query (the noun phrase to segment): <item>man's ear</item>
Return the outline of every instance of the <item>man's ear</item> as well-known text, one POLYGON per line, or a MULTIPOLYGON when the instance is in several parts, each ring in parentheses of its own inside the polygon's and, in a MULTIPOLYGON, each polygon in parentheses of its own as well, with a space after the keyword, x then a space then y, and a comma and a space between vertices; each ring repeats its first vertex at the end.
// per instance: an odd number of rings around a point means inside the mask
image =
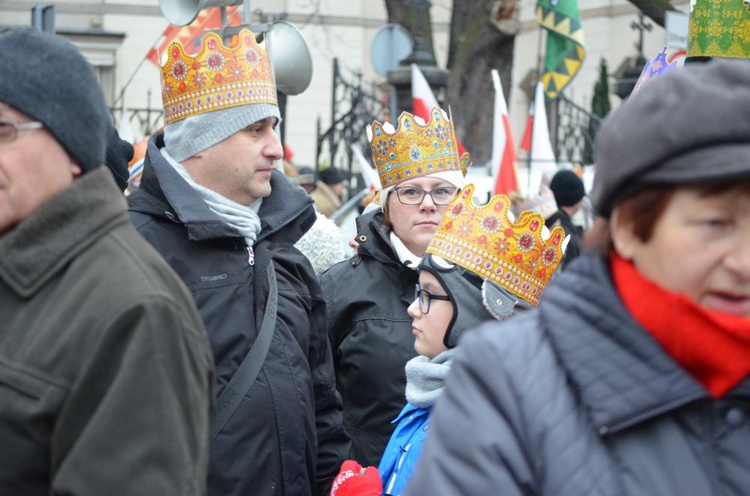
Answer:
POLYGON ((624 259, 631 260, 634 254, 636 247, 642 242, 634 235, 631 222, 625 222, 620 213, 620 211, 616 206, 612 213, 610 221, 610 232, 613 242, 614 247, 618 254, 624 259))

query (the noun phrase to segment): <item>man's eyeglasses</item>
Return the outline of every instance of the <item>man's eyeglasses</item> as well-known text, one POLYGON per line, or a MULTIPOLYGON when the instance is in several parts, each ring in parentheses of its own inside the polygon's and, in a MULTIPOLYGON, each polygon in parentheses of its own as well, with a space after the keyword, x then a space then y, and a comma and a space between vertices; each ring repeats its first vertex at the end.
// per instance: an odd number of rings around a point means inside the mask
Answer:
POLYGON ((451 301, 448 296, 440 295, 436 295, 426 290, 421 288, 418 283, 416 286, 416 299, 418 300, 420 312, 425 315, 429 313, 430 308, 430 304, 432 300, 443 301, 451 301))
POLYGON ((43 128, 43 124, 40 122, 28 122, 20 123, 12 121, 0 120, 0 144, 9 143, 15 140, 20 132, 35 129, 43 128))
POLYGON ((428 193, 434 204, 443 206, 449 204, 454 198, 458 189, 455 187, 440 187, 430 191, 426 191, 420 188, 414 187, 396 187, 395 189, 398 199, 402 204, 409 205, 420 205, 428 193))

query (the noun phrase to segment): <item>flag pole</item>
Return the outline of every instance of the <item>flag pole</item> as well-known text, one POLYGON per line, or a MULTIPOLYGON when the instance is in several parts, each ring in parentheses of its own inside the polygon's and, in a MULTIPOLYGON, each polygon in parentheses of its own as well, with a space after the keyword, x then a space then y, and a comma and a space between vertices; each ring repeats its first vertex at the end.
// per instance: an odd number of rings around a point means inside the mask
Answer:
MULTIPOLYGON (((534 96, 532 99, 532 104, 534 107, 534 112, 536 115, 536 88, 541 80, 541 78, 543 67, 543 62, 542 49, 545 29, 543 29, 541 23, 538 22, 538 28, 539 30, 538 39, 537 62, 534 87, 534 96)), ((532 127, 529 144, 528 170, 527 175, 527 186, 526 190, 528 195, 531 197, 531 189, 532 167, 533 163, 532 158, 533 143, 534 139, 533 124, 532 127)))

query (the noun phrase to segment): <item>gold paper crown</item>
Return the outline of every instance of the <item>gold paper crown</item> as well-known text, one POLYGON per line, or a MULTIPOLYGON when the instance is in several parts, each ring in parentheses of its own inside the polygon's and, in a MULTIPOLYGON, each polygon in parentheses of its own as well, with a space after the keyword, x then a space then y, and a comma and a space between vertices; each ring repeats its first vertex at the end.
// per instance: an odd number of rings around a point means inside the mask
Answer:
POLYGON ((403 111, 398 120, 398 127, 392 132, 388 132, 380 122, 374 121, 371 127, 370 146, 382 188, 393 186, 405 180, 445 171, 458 171, 465 175, 470 162, 470 158, 468 152, 459 159, 454 127, 443 111, 438 108, 432 108, 430 115, 430 121, 424 124, 417 122, 412 114, 403 111))
POLYGON ((508 214, 511 202, 506 195, 494 195, 486 205, 476 206, 473 202, 474 185, 470 184, 451 203, 446 214, 426 251, 450 261, 478 275, 491 281, 536 306, 544 289, 551 279, 564 253, 563 246, 565 233, 562 227, 554 227, 546 238, 542 234, 546 230, 543 215, 529 211, 522 212, 516 222, 512 223, 508 214))
POLYGON ((188 117, 220 109, 250 104, 264 103, 277 105, 277 98, 273 75, 267 51, 257 43, 252 32, 243 28, 239 34, 239 43, 232 48, 226 46, 219 35, 213 32, 208 32, 203 36, 198 53, 194 56, 187 55, 179 42, 172 42, 167 49, 167 60, 161 70, 162 92, 165 125, 188 117))

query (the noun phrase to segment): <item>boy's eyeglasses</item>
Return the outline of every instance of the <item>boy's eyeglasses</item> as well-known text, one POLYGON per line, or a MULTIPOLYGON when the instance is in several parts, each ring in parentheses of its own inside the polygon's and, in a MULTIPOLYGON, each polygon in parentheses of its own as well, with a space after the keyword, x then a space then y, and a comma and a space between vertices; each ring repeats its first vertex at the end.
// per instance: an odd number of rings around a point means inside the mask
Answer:
POLYGON ((428 314, 430 309, 430 304, 432 300, 443 301, 450 301, 450 298, 448 296, 440 295, 436 295, 426 290, 421 288, 418 283, 416 286, 416 299, 418 300, 420 312, 423 314, 428 314))

